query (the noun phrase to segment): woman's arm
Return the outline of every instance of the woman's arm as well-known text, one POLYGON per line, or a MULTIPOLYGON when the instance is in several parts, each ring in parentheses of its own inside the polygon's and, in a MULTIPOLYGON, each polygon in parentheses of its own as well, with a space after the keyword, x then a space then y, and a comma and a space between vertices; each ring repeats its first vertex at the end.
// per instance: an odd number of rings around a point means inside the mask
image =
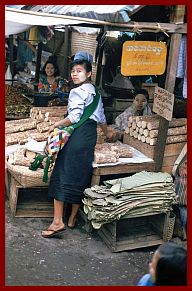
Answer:
POLYGON ((60 127, 66 127, 72 124, 69 118, 67 117, 53 124, 49 129, 49 133, 53 131, 55 128, 60 127))
POLYGON ((113 134, 113 133, 110 129, 109 131, 106 123, 103 124, 99 124, 99 125, 101 128, 103 132, 107 138, 108 139, 110 140, 112 138, 113 134))

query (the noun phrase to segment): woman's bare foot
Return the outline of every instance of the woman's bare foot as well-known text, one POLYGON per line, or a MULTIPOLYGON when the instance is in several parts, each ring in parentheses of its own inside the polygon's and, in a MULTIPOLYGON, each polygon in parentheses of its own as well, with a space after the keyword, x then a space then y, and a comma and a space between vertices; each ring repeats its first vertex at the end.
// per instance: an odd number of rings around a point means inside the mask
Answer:
POLYGON ((77 218, 75 217, 70 216, 68 222, 68 227, 70 228, 74 228, 76 224, 77 218))
POLYGON ((57 224, 52 223, 47 229, 42 231, 41 235, 44 237, 51 237, 55 236, 55 235, 60 233, 64 231, 65 229, 65 225, 63 224, 55 225, 57 224))

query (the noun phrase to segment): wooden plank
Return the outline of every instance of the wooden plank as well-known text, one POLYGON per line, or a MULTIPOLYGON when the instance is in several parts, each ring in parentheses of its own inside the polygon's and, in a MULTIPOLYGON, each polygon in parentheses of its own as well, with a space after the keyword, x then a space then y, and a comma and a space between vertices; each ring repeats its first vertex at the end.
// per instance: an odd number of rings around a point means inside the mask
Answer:
POLYGON ((94 169, 93 172, 91 183, 91 186, 98 185, 99 185, 100 181, 100 175, 95 175, 96 171, 94 169))
POLYGON ((161 172, 165 172, 171 174, 172 172, 173 165, 172 167, 172 165, 170 166, 166 166, 164 167, 163 165, 161 172))
POLYGON ((104 233, 100 228, 98 231, 98 234, 103 240, 112 252, 116 252, 116 246, 112 245, 111 241, 110 240, 106 235, 106 233, 104 233))
POLYGON ((133 147, 138 150, 144 154, 148 157, 153 159, 154 155, 155 146, 154 148, 154 146, 150 146, 150 145, 146 143, 142 143, 142 142, 134 138, 127 134, 124 134, 123 139, 123 143, 127 144, 133 147))
POLYGON ((114 221, 110 223, 108 223, 103 225, 103 228, 107 229, 111 235, 111 236, 116 238, 116 234, 117 228, 116 229, 117 223, 118 222, 114 221))
POLYGON ((176 154, 175 156, 165 157, 163 161, 163 167, 172 166, 172 168, 178 156, 176 154))
POLYGON ((146 162, 144 163, 136 163, 124 164, 112 166, 100 167, 94 168, 94 175, 99 175, 99 176, 103 175, 120 174, 129 173, 133 173, 145 170, 146 171, 154 171, 154 162, 146 162))
MULTIPOLYGON (((182 35, 176 33, 171 35, 171 39, 169 52, 167 69, 166 76, 165 85, 165 89, 171 93, 173 93, 174 92, 176 76, 177 67, 179 52, 182 35)), ((161 171, 163 163, 163 159, 165 148, 167 133, 169 125, 169 121, 163 118, 160 119, 159 131, 157 139, 157 143, 154 156, 155 164, 155 170, 157 171, 161 171)), ((184 17, 184 12, 182 8, 180 11, 179 6, 176 6, 175 10, 171 12, 170 18, 170 22, 174 22, 179 18, 183 23, 184 17)))
MULTIPOLYGON (((123 137, 123 143, 127 144, 135 148, 140 151, 147 156, 153 159, 154 157, 155 146, 150 146, 149 144, 143 143, 140 141, 136 139, 125 133, 123 137)), ((182 149, 185 144, 185 142, 180 142, 182 143, 168 144, 165 147, 164 157, 174 156, 177 155, 177 157, 180 153, 182 149)))
POLYGON ((166 240, 169 214, 160 213, 162 214, 158 214, 151 216, 145 216, 145 219, 141 216, 134 218, 136 219, 130 218, 117 220, 111 223, 103 225, 98 231, 99 236, 103 239, 106 244, 111 250, 113 252, 117 252, 126 250, 130 250, 139 248, 162 244, 166 240), (113 223, 116 227, 116 236, 112 235, 108 227, 113 223), (142 221, 141 225, 138 223, 142 221))
POLYGON ((153 241, 142 243, 144 242, 136 242, 138 243, 131 245, 133 244, 129 245, 126 241, 124 244, 119 245, 119 244, 118 242, 115 248, 114 252, 118 252, 127 250, 131 250, 139 248, 148 247, 149 247, 162 244, 164 242, 162 238, 161 240, 157 235, 156 241, 155 238, 153 241))
POLYGON ((9 203, 12 215, 15 216, 17 203, 18 195, 19 188, 20 184, 17 182, 13 176, 11 176, 10 182, 10 186, 9 203))
POLYGON ((115 232, 115 236, 111 234, 111 232, 103 225, 100 229, 105 236, 110 242, 112 246, 115 246, 116 244, 116 239, 117 241, 116 234, 115 232))
POLYGON ((11 177, 9 172, 6 166, 6 163, 5 165, 5 189, 6 195, 9 199, 10 191, 10 181, 11 177))
POLYGON ((38 211, 23 209, 18 209, 15 214, 15 217, 40 217, 38 218, 42 217, 47 218, 45 217, 49 218, 53 217, 53 211, 38 211))
POLYGON ((180 142, 182 143, 168 144, 166 145, 165 150, 164 157, 173 156, 177 155, 177 157, 180 153, 185 144, 185 142, 180 142))

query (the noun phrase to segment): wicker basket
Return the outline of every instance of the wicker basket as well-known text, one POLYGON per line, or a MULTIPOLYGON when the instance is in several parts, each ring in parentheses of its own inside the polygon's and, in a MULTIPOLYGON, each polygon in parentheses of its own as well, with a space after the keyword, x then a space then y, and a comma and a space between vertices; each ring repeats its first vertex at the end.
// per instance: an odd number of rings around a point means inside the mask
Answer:
MULTIPOLYGON (((72 31, 71 40, 71 56, 76 54, 79 50, 85 51, 93 55, 93 59, 95 59, 95 55, 97 44, 97 39, 96 41, 97 35, 98 34, 93 34, 81 33, 74 31, 72 31)), ((92 75, 91 79, 93 83, 95 83, 97 70, 97 64, 94 62, 93 61, 92 68, 92 75)))
POLYGON ((170 241, 172 238, 174 229, 175 221, 176 217, 174 213, 171 213, 168 219, 168 222, 166 230, 163 236, 163 240, 166 241, 170 241))
POLYGON ((35 171, 30 170, 29 168, 24 166, 15 165, 9 164, 7 161, 6 165, 8 170, 13 177, 18 181, 21 186, 26 187, 24 188, 30 187, 47 186, 49 183, 51 172, 47 173, 49 178, 47 183, 43 182, 43 176, 44 172, 43 169, 38 169, 35 171))

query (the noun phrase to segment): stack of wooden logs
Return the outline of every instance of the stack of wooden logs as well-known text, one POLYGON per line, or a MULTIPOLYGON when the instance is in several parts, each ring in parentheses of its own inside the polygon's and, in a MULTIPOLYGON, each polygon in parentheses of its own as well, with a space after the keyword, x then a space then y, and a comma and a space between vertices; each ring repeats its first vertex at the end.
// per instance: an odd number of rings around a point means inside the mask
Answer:
MULTIPOLYGON (((43 141, 47 140, 48 136, 48 132, 51 125, 60 120, 64 118, 64 116, 67 112, 67 106, 56 106, 54 107, 33 107, 30 112, 30 118, 23 119, 17 120, 5 121, 5 146, 16 144, 25 144, 28 138, 31 138, 37 141, 43 141)), ((102 143, 106 142, 106 137, 100 127, 99 125, 97 128, 97 143, 102 143)), ((112 137, 110 142, 114 142, 118 140, 120 136, 119 131, 112 127, 108 126, 108 130, 112 131, 112 137)))
POLYGON ((28 138, 31 138, 37 141, 43 141, 47 140, 48 136, 48 132, 51 125, 60 120, 63 119, 67 109, 66 106, 59 106, 55 107, 32 107, 30 114, 30 118, 23 119, 17 120, 5 121, 5 146, 16 144, 25 144, 28 138))
POLYGON ((30 117, 34 119, 45 119, 43 120, 47 121, 51 118, 53 121, 53 117, 57 117, 56 118, 60 117, 60 119, 63 119, 65 114, 67 113, 67 106, 54 106, 50 107, 35 107, 31 108, 30 113, 30 117))
MULTIPOLYGON (((160 119, 158 115, 154 115, 152 116, 130 116, 128 122, 128 126, 125 131, 125 133, 139 140, 152 146, 152 145, 156 145, 157 141, 158 132, 159 124, 160 119)), ((178 118, 180 119, 173 118, 169 123, 169 128, 167 133, 167 137, 166 144, 176 143, 181 142, 185 142, 187 139, 187 119, 185 118, 178 118)))

